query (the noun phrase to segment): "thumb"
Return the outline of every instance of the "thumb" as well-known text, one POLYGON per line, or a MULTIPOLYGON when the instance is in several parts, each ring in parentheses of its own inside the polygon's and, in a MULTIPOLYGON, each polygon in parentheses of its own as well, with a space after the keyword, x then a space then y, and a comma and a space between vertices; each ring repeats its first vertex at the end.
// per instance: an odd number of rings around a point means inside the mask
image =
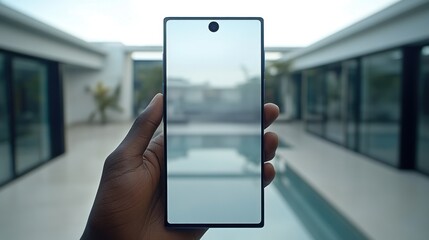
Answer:
POLYGON ((163 114, 163 95, 159 93, 154 97, 150 103, 146 108, 137 118, 133 124, 130 130, 124 139, 121 143, 118 148, 125 151, 128 155, 137 156, 137 155, 141 156, 146 149, 154 133, 160 124, 163 114))

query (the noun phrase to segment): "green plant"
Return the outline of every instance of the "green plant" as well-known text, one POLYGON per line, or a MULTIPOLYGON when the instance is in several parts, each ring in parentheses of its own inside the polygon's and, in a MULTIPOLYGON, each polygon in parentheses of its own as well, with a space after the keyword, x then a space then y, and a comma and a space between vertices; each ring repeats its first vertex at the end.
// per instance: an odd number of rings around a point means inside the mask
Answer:
POLYGON ((163 71, 161 62, 159 62, 159 65, 151 65, 147 66, 142 64, 136 66, 136 72, 135 77, 139 87, 135 87, 135 97, 134 101, 136 114, 145 107, 156 93, 162 92, 162 75, 163 71))
POLYGON ((108 108, 122 113, 122 108, 118 104, 119 97, 120 93, 120 86, 118 85, 113 91, 102 82, 98 82, 94 88, 87 87, 87 91, 91 93, 96 105, 96 109, 90 114, 89 121, 92 123, 98 114, 100 117, 100 122, 103 124, 107 123, 107 116, 106 112, 108 108))

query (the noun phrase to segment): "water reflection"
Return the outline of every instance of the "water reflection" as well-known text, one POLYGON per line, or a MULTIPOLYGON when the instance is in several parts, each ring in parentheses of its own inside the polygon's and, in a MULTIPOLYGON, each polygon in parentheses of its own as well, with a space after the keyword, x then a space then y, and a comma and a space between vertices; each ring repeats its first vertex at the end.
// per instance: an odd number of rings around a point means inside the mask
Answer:
MULTIPOLYGON (((261 218, 261 179, 260 150, 261 140, 259 135, 251 134, 233 135, 229 134, 221 135, 212 134, 196 135, 191 134, 183 135, 177 135, 173 134, 169 136, 168 149, 168 184, 167 193, 169 204, 169 223, 258 223, 261 218)), ((218 128, 227 129, 223 127, 218 128)))
MULTIPOLYGON (((228 151, 235 151, 240 154, 240 158, 242 157, 245 161, 253 166, 260 167, 260 149, 257 148, 260 143, 260 136, 256 135, 234 135, 230 136, 226 135, 198 135, 196 136, 174 135, 169 137, 169 160, 178 160, 188 158, 190 155, 195 154, 195 151, 202 151, 206 153, 210 151, 212 153, 228 151), (254 146, 251 148, 248 146, 254 146)), ((222 156, 225 153, 221 153, 222 156)))

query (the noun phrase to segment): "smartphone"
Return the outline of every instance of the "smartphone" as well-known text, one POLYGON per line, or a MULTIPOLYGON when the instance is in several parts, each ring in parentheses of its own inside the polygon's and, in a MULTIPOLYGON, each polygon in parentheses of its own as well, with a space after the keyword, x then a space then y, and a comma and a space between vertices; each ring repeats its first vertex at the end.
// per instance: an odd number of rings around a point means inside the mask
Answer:
POLYGON ((263 19, 256 17, 169 17, 164 19, 163 85, 164 97, 164 127, 166 207, 165 226, 172 227, 262 227, 264 223, 263 160, 263 134, 264 64, 263 19))

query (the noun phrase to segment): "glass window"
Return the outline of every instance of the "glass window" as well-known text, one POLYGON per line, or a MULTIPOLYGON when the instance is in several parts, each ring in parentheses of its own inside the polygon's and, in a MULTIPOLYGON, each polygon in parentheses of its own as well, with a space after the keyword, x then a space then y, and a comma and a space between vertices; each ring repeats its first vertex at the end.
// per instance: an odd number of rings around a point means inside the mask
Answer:
POLYGON ((296 72, 288 77, 282 78, 278 81, 282 83, 281 85, 282 89, 281 88, 281 93, 283 100, 284 106, 282 110, 284 115, 289 119, 301 119, 301 80, 302 72, 296 72))
POLYGON ((345 113, 344 104, 345 86, 341 77, 341 65, 333 65, 328 67, 327 67, 324 75, 326 83, 326 137, 331 140, 340 144, 344 144, 345 140, 345 121, 344 117, 345 113))
POLYGON ((352 149, 356 149, 357 125, 358 94, 358 60, 350 60, 342 63, 342 73, 341 73, 343 81, 346 90, 345 102, 346 100, 345 108, 346 116, 345 114, 346 126, 346 146, 352 149))
POLYGON ((401 68, 401 61, 402 55, 400 50, 395 50, 369 56, 362 58, 361 104, 360 111, 360 123, 359 134, 360 142, 359 147, 361 152, 378 159, 393 165, 398 165, 400 118, 400 100, 401 68))
POLYGON ((320 135, 324 135, 324 124, 325 100, 325 95, 324 93, 325 85, 323 80, 322 71, 321 69, 312 69, 304 72, 305 77, 307 86, 307 104, 306 125, 308 130, 312 132, 320 135))
POLYGON ((48 111, 48 69, 47 65, 42 62, 30 59, 22 58, 13 58, 12 66, 13 76, 14 112, 15 116, 16 156, 16 169, 19 174, 49 159, 50 155, 50 139, 48 111))
POLYGON ((418 119, 419 123, 417 135, 417 169, 425 173, 429 173, 429 46, 425 46, 421 51, 420 66, 421 72, 420 76, 419 89, 419 98, 418 119))
POLYGON ((0 157, 0 184, 12 178, 13 174, 11 154, 11 141, 9 131, 10 128, 8 110, 8 104, 6 84, 5 69, 5 63, 4 65, 5 60, 4 56, 0 54, 0 157))
POLYGON ((162 61, 150 60, 141 60, 137 61, 134 61, 134 113, 136 117, 140 112, 145 108, 152 98, 156 93, 162 92, 162 61))

